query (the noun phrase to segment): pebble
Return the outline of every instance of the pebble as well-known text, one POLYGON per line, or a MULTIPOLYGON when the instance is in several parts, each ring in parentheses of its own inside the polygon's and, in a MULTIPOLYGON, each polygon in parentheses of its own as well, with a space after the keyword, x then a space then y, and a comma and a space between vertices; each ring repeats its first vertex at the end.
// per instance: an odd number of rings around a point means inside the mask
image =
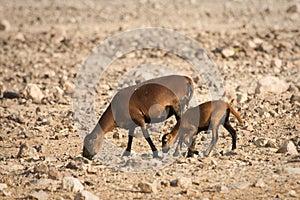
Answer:
POLYGON ((289 86, 289 84, 282 80, 276 77, 272 76, 266 76, 261 78, 260 78, 257 83, 257 88, 256 86, 255 92, 256 94, 260 93, 264 94, 265 93, 270 93, 279 94, 284 92, 288 90, 289 86))
POLYGON ((298 94, 292 94, 291 99, 290 97, 290 102, 293 103, 297 102, 300 103, 300 93, 296 93, 298 94))
POLYGON ((271 66, 273 67, 280 68, 282 67, 282 60, 277 58, 274 58, 271 62, 271 66))
POLYGON ((77 193, 74 199, 77 200, 99 200, 99 197, 88 191, 84 190, 80 191, 82 192, 77 193))
POLYGON ((217 185, 214 187, 218 192, 223 193, 228 193, 229 192, 229 188, 227 186, 221 185, 217 185))
POLYGON ((173 180, 170 182, 170 185, 174 187, 178 187, 176 186, 186 189, 192 186, 192 180, 191 178, 181 177, 180 178, 173 180))
POLYGON ((262 188, 266 186, 263 180, 264 179, 258 179, 255 184, 255 188, 256 187, 262 188))
POLYGON ((237 97, 237 102, 240 103, 245 103, 248 99, 248 97, 247 93, 241 93, 236 95, 237 97))
POLYGON ((200 194, 199 193, 198 190, 193 189, 189 188, 189 190, 188 188, 186 192, 187 196, 196 197, 200 194))
POLYGON ((34 172, 36 173, 40 173, 44 174, 48 173, 48 166, 47 165, 42 163, 43 164, 37 165, 34 167, 34 172))
POLYGON ((298 155, 298 153, 297 149, 295 145, 292 141, 287 141, 285 142, 284 142, 278 150, 277 153, 288 153, 292 155, 298 155))
POLYGON ((28 84, 25 89, 25 93, 27 98, 29 98, 33 100, 33 102, 37 103, 41 103, 41 101, 44 97, 43 93, 39 87, 38 85, 34 84, 28 84))
POLYGON ((64 177, 62 180, 62 188, 67 190, 68 191, 75 192, 79 192, 83 190, 84 188, 84 187, 78 179, 73 177, 64 177))
POLYGON ((236 189, 240 189, 240 190, 248 188, 250 185, 250 183, 245 181, 246 182, 242 181, 240 182, 236 182, 229 185, 229 188, 236 189))
POLYGON ((226 58, 234 56, 235 52, 234 50, 229 48, 224 48, 226 49, 222 49, 221 53, 223 57, 224 56, 226 58))
POLYGON ((20 97, 19 93, 10 91, 4 91, 3 94, 3 98, 9 99, 20 98, 20 97))
POLYGON ((45 192, 41 190, 42 191, 36 191, 34 192, 29 195, 29 199, 40 200, 47 200, 49 197, 49 195, 45 192))
POLYGON ((149 182, 144 181, 139 183, 138 182, 138 186, 141 192, 146 193, 157 193, 157 186, 156 182, 151 183, 149 182))
POLYGON ((11 27, 10 23, 8 22, 10 21, 8 21, 4 19, 0 21, 0 31, 10 31, 11 27))
POLYGON ((0 183, 0 191, 3 191, 3 189, 7 188, 7 184, 3 183, 0 183))
POLYGON ((25 41, 25 37, 23 33, 19 32, 14 36, 14 39, 18 41, 23 42, 25 41))
POLYGON ((19 158, 32 157, 36 156, 37 152, 35 148, 29 146, 28 144, 24 143, 25 144, 21 144, 19 151, 17 155, 17 158, 19 158))
POLYGON ((294 190, 290 190, 289 193, 290 196, 292 197, 296 197, 296 191, 294 190))
POLYGON ((287 167, 283 168, 283 171, 287 172, 291 174, 300 175, 300 167, 294 167, 296 168, 290 167, 287 167))
POLYGON ((299 6, 296 4, 289 6, 287 10, 285 11, 288 13, 297 13, 299 10, 299 6))
POLYGON ((61 174, 56 168, 52 167, 50 167, 50 169, 48 171, 48 177, 51 179, 56 180, 60 180, 61 178, 61 174))

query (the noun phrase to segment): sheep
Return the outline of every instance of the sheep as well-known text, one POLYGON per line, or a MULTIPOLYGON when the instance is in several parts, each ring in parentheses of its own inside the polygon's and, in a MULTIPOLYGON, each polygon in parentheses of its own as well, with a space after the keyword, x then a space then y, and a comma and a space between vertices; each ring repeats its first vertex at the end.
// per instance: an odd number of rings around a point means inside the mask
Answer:
POLYGON ((233 108, 230 104, 225 102, 221 100, 217 100, 213 101, 209 101, 192 108, 188 109, 182 116, 181 120, 175 125, 171 132, 163 135, 162 140, 162 151, 166 154, 179 137, 179 141, 174 153, 174 156, 178 156, 180 152, 183 142, 189 146, 187 156, 189 157, 196 153, 198 153, 195 149, 195 140, 196 136, 199 132, 208 130, 212 130, 212 140, 204 155, 209 156, 212 150, 215 146, 218 140, 218 127, 222 124, 227 131, 231 134, 232 140, 232 150, 236 149, 236 142, 237 136, 236 132, 232 127, 229 122, 229 116, 231 112, 241 124, 244 124, 243 120, 237 112, 233 108))
POLYGON ((194 87, 192 79, 186 76, 176 75, 169 75, 146 81, 139 84, 121 89, 113 98, 109 105, 90 134, 85 136, 82 155, 91 160, 101 149, 105 134, 118 127, 128 130, 128 144, 123 156, 130 156, 135 127, 140 127, 144 137, 150 146, 153 153, 154 158, 158 158, 158 152, 150 137, 146 127, 146 123, 155 123, 162 122, 174 114, 177 121, 181 119, 181 114, 188 104, 192 97, 194 91, 194 87))

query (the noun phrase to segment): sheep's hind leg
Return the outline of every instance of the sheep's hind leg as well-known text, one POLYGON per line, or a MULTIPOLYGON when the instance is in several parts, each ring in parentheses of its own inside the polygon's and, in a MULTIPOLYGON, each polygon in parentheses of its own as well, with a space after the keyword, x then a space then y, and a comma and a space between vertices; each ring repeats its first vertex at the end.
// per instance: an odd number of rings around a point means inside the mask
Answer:
POLYGON ((125 151, 122 156, 129 156, 131 153, 132 143, 133 139, 134 129, 130 129, 128 135, 128 143, 125 151))
POLYGON ((152 140, 149 135, 148 131, 143 127, 141 127, 143 134, 144 137, 150 146, 153 153, 153 158, 161 158, 158 156, 158 152, 157 149, 154 144, 152 140))

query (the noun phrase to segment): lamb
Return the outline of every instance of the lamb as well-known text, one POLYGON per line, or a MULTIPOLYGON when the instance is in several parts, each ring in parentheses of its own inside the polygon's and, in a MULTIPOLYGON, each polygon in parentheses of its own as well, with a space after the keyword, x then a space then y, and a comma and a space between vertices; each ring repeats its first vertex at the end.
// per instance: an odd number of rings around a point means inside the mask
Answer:
POLYGON ((233 108, 230 104, 220 100, 214 101, 209 101, 192 108, 188 109, 182 116, 181 120, 179 120, 170 133, 163 135, 162 140, 162 149, 164 153, 168 152, 170 148, 175 142, 179 137, 179 141, 174 153, 174 156, 179 156, 181 148, 183 143, 189 144, 187 156, 189 157, 196 153, 195 146, 195 140, 197 133, 208 130, 212 130, 212 140, 204 155, 209 156, 212 150, 215 146, 218 140, 218 127, 222 124, 227 131, 231 134, 232 138, 232 150, 236 149, 236 142, 237 136, 236 132, 230 124, 229 119, 230 112, 234 115, 241 124, 244 124, 243 120, 237 112, 233 108))
POLYGON ((144 137, 150 146, 153 153, 153 157, 158 157, 158 152, 150 137, 146 127, 146 123, 156 123, 161 122, 174 115, 175 115, 177 121, 181 119, 181 114, 188 104, 192 97, 194 90, 193 81, 188 76, 170 75, 146 81, 136 85, 121 89, 113 98, 110 104, 107 108, 90 134, 85 136, 83 148, 83 156, 91 160, 101 149, 105 134, 117 127, 123 128, 129 130, 128 137, 128 144, 123 156, 129 156, 131 152, 131 149, 135 128, 140 126, 144 137))

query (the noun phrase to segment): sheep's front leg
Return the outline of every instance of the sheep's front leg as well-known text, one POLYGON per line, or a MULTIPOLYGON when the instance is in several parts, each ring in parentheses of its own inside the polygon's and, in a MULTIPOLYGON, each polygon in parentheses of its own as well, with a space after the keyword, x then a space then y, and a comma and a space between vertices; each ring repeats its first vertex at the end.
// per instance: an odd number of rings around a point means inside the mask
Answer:
POLYGON ((128 135, 128 143, 125 151, 122 156, 129 156, 131 153, 132 144, 134 132, 134 129, 130 129, 128 135))
POLYGON ((141 127, 143 134, 144 137, 150 146, 153 153, 153 158, 159 158, 157 149, 156 148, 150 137, 148 132, 145 127, 141 127))
POLYGON ((212 129, 212 140, 209 146, 205 152, 204 154, 207 158, 208 157, 215 146, 218 140, 218 126, 214 127, 212 129))

